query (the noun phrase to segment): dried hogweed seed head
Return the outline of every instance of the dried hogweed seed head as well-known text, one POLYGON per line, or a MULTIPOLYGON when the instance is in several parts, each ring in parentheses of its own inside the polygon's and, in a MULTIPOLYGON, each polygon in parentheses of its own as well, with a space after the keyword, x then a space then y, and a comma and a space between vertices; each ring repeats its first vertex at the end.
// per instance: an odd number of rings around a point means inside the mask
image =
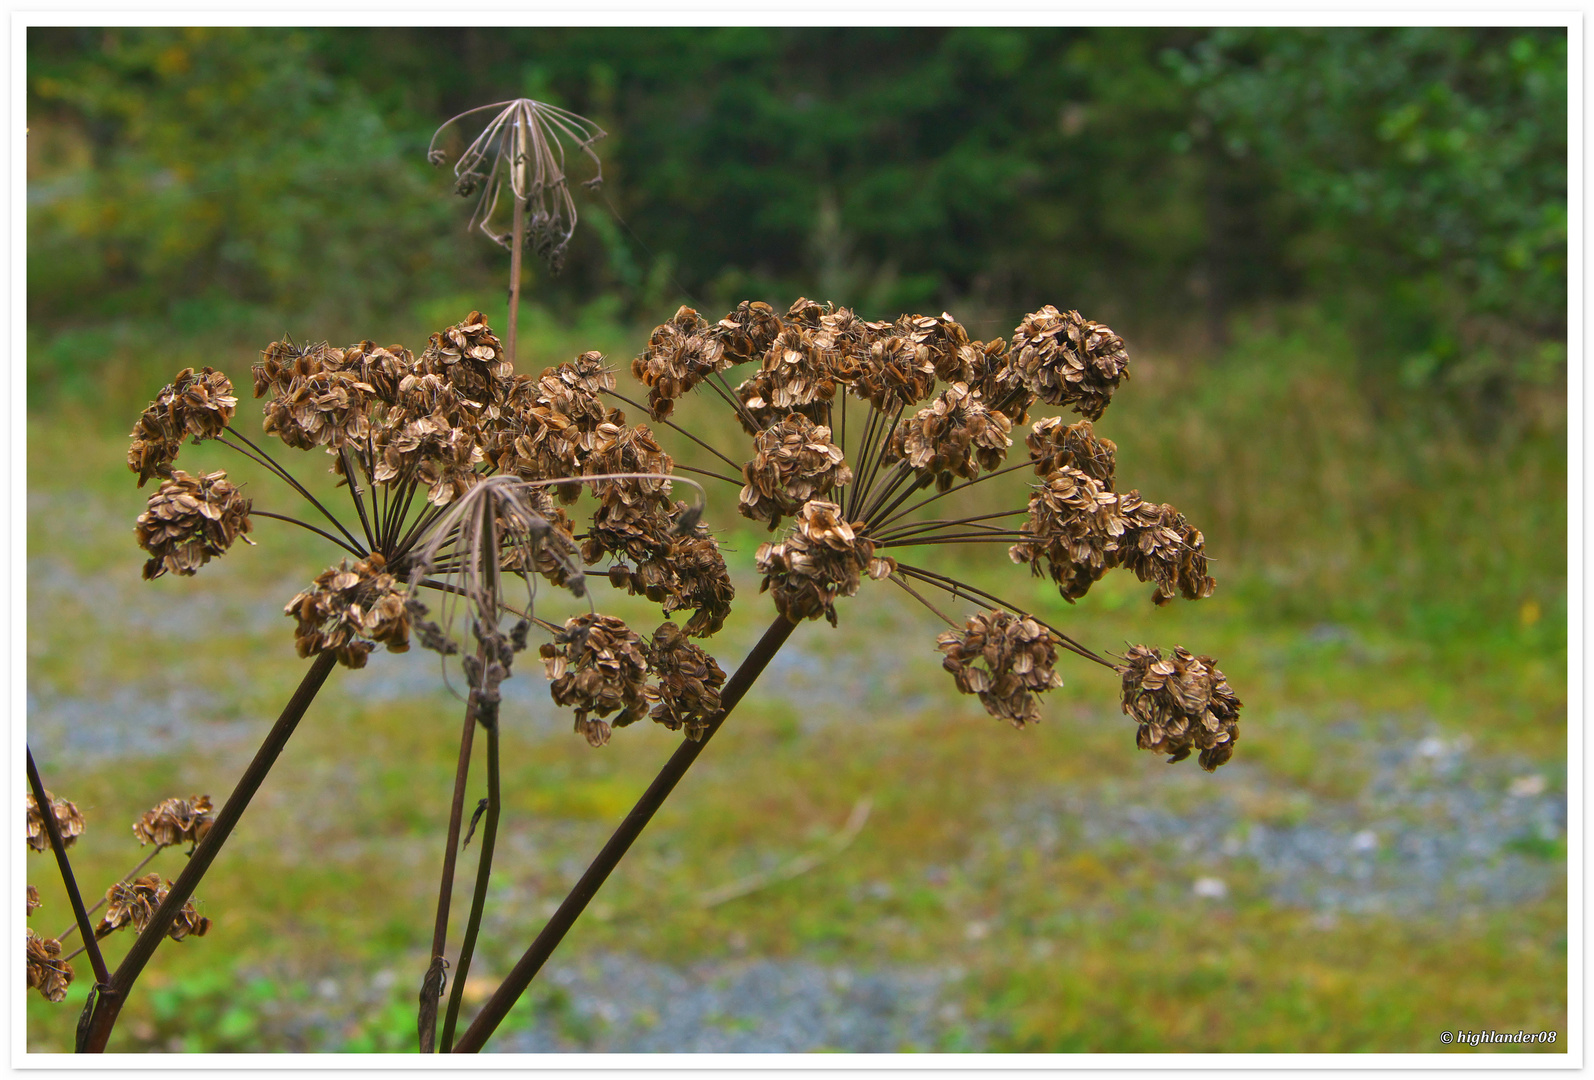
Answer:
POLYGON ((144 813, 132 827, 142 846, 152 843, 162 846, 170 846, 186 842, 197 843, 207 835, 214 822, 210 797, 206 795, 192 795, 188 799, 168 798, 144 813))
POLYGON ((867 356, 860 358, 858 373, 850 388, 856 396, 868 400, 874 408, 889 415, 899 409, 913 406, 925 400, 932 393, 935 381, 935 370, 928 346, 915 343, 911 338, 900 333, 900 323, 891 333, 878 337, 871 343, 867 356))
POLYGON ((1041 719, 1036 695, 1064 684, 1053 668, 1057 656, 1051 633, 1032 618, 998 610, 971 615, 962 630, 945 631, 937 638, 938 648, 944 653, 943 667, 952 673, 960 693, 976 694, 989 713, 1020 728, 1041 719))
POLYGON ((805 416, 794 413, 754 436, 755 457, 743 466, 745 485, 740 492, 739 511, 744 516, 769 523, 771 530, 777 526, 782 515, 793 513, 811 499, 852 482, 852 471, 844 462, 842 449, 832 441, 831 429, 814 423, 805 416))
POLYGON ((995 339, 986 342, 972 342, 961 350, 971 374, 968 381, 972 389, 978 390, 987 408, 1005 415, 1013 427, 1027 422, 1028 410, 1037 397, 1014 364, 1006 339, 995 339))
POLYGON ((1085 595, 1113 564, 1125 527, 1117 496, 1092 477, 1077 469, 1065 466, 1047 476, 1045 484, 1032 494, 1029 503, 1029 516, 1020 530, 1025 539, 1008 550, 1014 563, 1029 563, 1033 574, 1039 577, 1043 562, 1064 598, 1072 602, 1085 595))
MULTIPOLYGON (((685 634, 697 637, 710 637, 722 628, 735 594, 724 559, 715 540, 705 533, 694 533, 673 537, 667 550, 657 556, 640 561, 634 570, 622 563, 610 567, 611 581, 662 606, 665 615, 682 610, 694 610, 685 627, 685 634)), ((677 503, 677 514, 685 504, 677 503)))
POLYGON ((793 527, 780 543, 762 543, 756 554, 757 569, 764 575, 762 590, 771 590, 778 611, 792 623, 823 616, 834 626, 837 620, 834 603, 838 597, 855 595, 863 572, 878 581, 895 570, 895 560, 874 556, 875 543, 856 534, 859 527, 845 521, 839 505, 815 499, 804 505, 797 513, 793 527))
POLYGON ((1061 417, 1049 417, 1036 422, 1025 441, 1037 474, 1043 477, 1064 467, 1075 468, 1096 480, 1108 491, 1114 491, 1116 443, 1095 436, 1090 420, 1083 420, 1068 426, 1061 417))
POLYGON ((1135 490, 1118 498, 1125 529, 1114 556, 1115 563, 1133 571, 1141 581, 1154 581, 1158 586, 1151 599, 1159 606, 1166 604, 1177 594, 1193 600, 1211 596, 1216 582, 1208 575, 1203 536, 1173 506, 1145 502, 1135 490))
POLYGON ((619 619, 592 613, 571 618, 549 644, 545 643, 540 650, 551 685, 549 689, 556 704, 575 708, 575 729, 594 747, 607 743, 611 725, 600 718, 619 712, 614 726, 625 726, 645 714, 646 647, 642 639, 619 619))
POLYGON ((459 399, 491 408, 501 402, 508 390, 513 376, 513 367, 504 352, 501 342, 488 325, 481 312, 472 310, 463 321, 431 336, 429 345, 417 362, 419 372, 441 376, 459 399))
POLYGON ((340 663, 351 668, 362 668, 376 643, 386 644, 390 652, 404 652, 409 647, 410 615, 401 583, 385 571, 385 558, 375 552, 350 566, 346 558, 317 577, 312 588, 296 595, 285 607, 285 614, 297 619, 296 646, 301 658, 332 650, 340 663))
POLYGON ((650 713, 652 719, 671 730, 685 729, 687 739, 700 741, 720 710, 720 691, 726 676, 713 657, 687 639, 687 635, 673 623, 665 622, 653 634, 649 649, 649 666, 658 681, 646 690, 648 700, 656 703, 650 713))
POLYGON ((162 483, 158 492, 150 497, 146 511, 137 518, 135 531, 140 547, 152 554, 143 569, 143 577, 149 581, 170 572, 189 577, 213 557, 225 553, 236 539, 249 533, 251 503, 221 470, 194 477, 178 469, 162 483))
POLYGON ((968 382, 974 374, 969 364, 972 356, 962 351, 971 344, 966 330, 946 312, 938 318, 919 315, 903 316, 896 325, 897 332, 916 347, 922 347, 935 377, 948 382, 968 382))
MULTIPOLYGON (((132 926, 135 931, 141 932, 169 892, 170 884, 163 881, 159 874, 153 873, 130 882, 118 882, 106 892, 107 910, 94 931, 96 938, 102 938, 126 926, 132 926)), ((183 905, 166 935, 178 942, 189 936, 204 936, 211 924, 209 919, 198 915, 194 900, 190 899, 183 905)))
POLYGON ((29 916, 42 905, 36 888, 29 883, 26 887, 26 913, 29 916))
POLYGON ((136 422, 127 459, 130 469, 138 473, 140 488, 153 475, 167 476, 185 437, 192 436, 197 440, 219 436, 233 417, 237 401, 231 382, 225 375, 206 366, 199 374, 191 368, 184 368, 171 384, 167 385, 136 422))
MULTIPOLYGON (((84 817, 74 803, 45 791, 46 796, 49 800, 65 847, 72 846, 85 829, 84 817)), ((30 792, 27 796, 26 838, 29 847, 35 851, 44 851, 51 845, 44 820, 30 792)))
POLYGON ((732 361, 737 363, 761 357, 781 330, 780 320, 770 305, 761 301, 744 301, 709 331, 721 342, 725 353, 732 361))
MULTIPOLYGON (((263 432, 280 438, 289 447, 308 450, 322 445, 335 450, 351 443, 357 447, 364 444, 371 430, 369 415, 375 393, 373 385, 363 382, 354 372, 337 370, 322 362, 313 371, 295 377, 264 405, 263 432)), ((330 350, 331 354, 341 358, 341 350, 330 350)))
POLYGON ((649 388, 649 407, 654 419, 662 419, 671 413, 675 399, 692 390, 703 378, 728 366, 723 340, 713 333, 693 309, 682 306, 671 320, 655 328, 650 338, 648 350, 635 358, 632 367, 633 374, 649 388))
POLYGON ((1124 663, 1116 668, 1122 678, 1122 712, 1138 721, 1137 743, 1140 748, 1170 754, 1169 763, 1185 759, 1194 750, 1200 750, 1199 764, 1209 772, 1229 760, 1238 737, 1237 725, 1241 704, 1210 656, 1195 656, 1180 646, 1165 660, 1160 650, 1137 644, 1128 650, 1124 663))
POLYGON ((863 373, 874 341, 892 332, 892 323, 864 321, 848 308, 836 308, 821 315, 815 340, 833 377, 838 383, 852 385, 863 373))
POLYGON ((1121 339, 1104 325, 1083 318, 1077 311, 1061 312, 1049 305, 1027 316, 1013 334, 1013 364, 1041 400, 1054 405, 1071 405, 1088 419, 1099 419, 1122 379, 1128 377, 1128 357, 1121 339))
POLYGON ((990 472, 1000 466, 1012 441, 1009 435, 1011 427, 1006 415, 986 409, 978 390, 971 391, 965 382, 954 382, 928 406, 898 426, 890 442, 884 461, 903 459, 922 477, 935 477, 939 491, 949 490, 956 478, 974 480, 982 467, 990 472))
POLYGON ((26 933, 26 987, 38 989, 46 1000, 54 1003, 62 1001, 73 978, 73 971, 70 963, 60 959, 62 948, 58 939, 40 937, 29 928, 26 933))

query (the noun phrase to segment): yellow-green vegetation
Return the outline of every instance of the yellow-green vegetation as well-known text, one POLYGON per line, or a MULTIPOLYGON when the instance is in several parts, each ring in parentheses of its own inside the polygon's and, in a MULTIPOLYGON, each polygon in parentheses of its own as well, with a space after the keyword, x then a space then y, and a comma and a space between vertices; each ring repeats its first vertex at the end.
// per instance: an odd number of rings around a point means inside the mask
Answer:
MULTIPOLYGON (((946 556, 958 575, 1035 610, 1099 651, 1140 642, 1212 654, 1246 705, 1235 761, 1212 775, 1138 751, 1110 671, 1063 662, 1041 726, 1014 732, 956 694, 933 646, 937 624, 884 582, 839 605, 840 629, 804 624, 792 646, 830 691, 805 699, 771 678, 739 709, 554 957, 611 952, 675 965, 746 956, 957 969, 946 994, 962 1007, 932 1050, 1144 1052, 1491 1052, 1438 1044, 1442 1029, 1560 1030, 1563 1041, 1502 1049, 1563 1052, 1566 1026, 1565 833, 1522 832, 1501 845, 1493 869, 1542 882, 1527 893, 1435 878, 1428 893, 1401 884, 1395 828, 1413 845, 1461 820, 1424 792, 1464 791, 1505 806, 1505 786, 1527 775, 1552 799, 1565 788, 1565 398, 1523 398, 1486 440, 1422 414, 1378 412, 1355 384, 1348 343, 1306 318, 1294 330, 1255 331, 1215 360, 1135 351, 1134 375, 1097 431, 1117 442, 1122 484, 1178 506, 1204 533, 1220 588, 1211 600, 1152 609, 1149 586, 1112 574, 1075 606, 988 546, 946 556), (1268 836, 1336 837, 1353 834, 1384 908, 1361 910, 1319 883, 1299 894, 1268 836), (823 847, 865 797, 873 810, 853 843, 805 872, 708 908, 703 893, 823 847), (1386 784, 1413 796, 1374 830, 1360 823, 1386 784), (874 674, 855 697, 845 679, 860 665, 874 674)), ((442 691, 435 656, 418 651, 333 675, 198 894, 215 927, 204 939, 165 944, 124 1010, 111 1049, 414 1051, 414 999, 424 970, 459 722, 459 702, 442 691)), ((29 428, 29 682, 39 703, 151 701, 149 741, 96 748, 94 715, 38 723, 29 738, 49 786, 81 807, 89 827, 71 854, 90 899, 141 857, 129 825, 163 797, 205 792, 220 802, 303 671, 280 606, 334 558, 329 545, 271 522, 195 578, 142 582, 130 527, 145 498, 121 462, 133 417, 177 366, 210 362, 243 387, 258 342, 130 362, 93 407, 33 414, 29 428)), ((641 723, 594 751, 548 706, 541 666, 526 654, 505 689, 503 818, 486 922, 466 993, 467 1012, 508 969, 680 737, 641 723)), ((714 652, 729 671, 774 613, 751 567, 761 532, 733 525, 724 536, 740 603, 714 652)), ((600 311, 573 329, 533 316, 520 327, 535 369, 597 346, 622 368, 646 334, 603 322, 600 311)), ((508 1023, 553 1025, 578 1044, 602 1037, 579 1000, 539 981, 508 1023)), ((65 1003, 28 1000, 30 1050, 67 1051, 89 981, 82 960, 65 1003)), ((184 449, 186 467, 226 467, 263 509, 280 498, 274 485, 213 445, 184 449)), ((29 923, 52 934, 71 920, 47 854, 28 857, 44 906, 29 923)), ((448 300, 372 337, 414 344, 470 307, 448 300)), ((732 420, 689 400, 676 419, 719 445, 743 446, 732 420)), ((595 582, 602 609, 644 623, 658 613, 595 582)), ((710 487, 709 521, 734 522, 734 489, 710 487)), ((1028 477, 1019 473, 976 494, 1008 506, 1028 477)), ((289 459, 301 480, 325 470, 317 453, 289 459)), ((457 885, 452 942, 467 910, 469 880, 457 885)), ((184 856, 168 850, 150 868, 174 877, 184 856)), ((573 601, 549 596, 547 618, 573 601)), ((127 943, 108 938, 112 966, 127 943)))

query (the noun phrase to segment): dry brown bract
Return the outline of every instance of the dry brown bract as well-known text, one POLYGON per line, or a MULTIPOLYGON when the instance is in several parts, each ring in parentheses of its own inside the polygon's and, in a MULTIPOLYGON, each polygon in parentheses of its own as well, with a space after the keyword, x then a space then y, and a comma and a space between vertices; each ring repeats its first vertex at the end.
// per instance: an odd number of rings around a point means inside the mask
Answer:
POLYGON ((755 436, 755 457, 742 467, 745 484, 740 493, 739 510, 743 516, 769 523, 771 530, 778 525, 782 515, 793 513, 812 498, 828 494, 833 488, 851 483, 853 472, 844 462, 842 449, 832 441, 832 429, 814 423, 805 416, 794 413, 755 436))
POLYGON ((957 478, 973 480, 982 467, 989 472, 1000 466, 1012 441, 1009 435, 1011 425, 1004 414, 986 409, 978 391, 971 391, 966 383, 959 381, 946 388, 931 405, 897 427, 884 460, 888 462, 903 458, 921 477, 934 477, 939 491, 949 490, 957 478))
POLYGON ((728 366, 723 340, 712 331, 694 309, 682 305, 671 320, 656 327, 650 338, 648 351, 636 357, 632 366, 633 374, 648 387, 650 412, 655 419, 663 419, 672 412, 675 399, 692 390, 703 378, 728 366))
POLYGON ((1053 668, 1057 655, 1051 634, 1032 618, 998 610, 969 616, 964 629, 944 632, 938 636, 938 647, 944 654, 943 667, 952 673, 961 693, 977 695, 988 713, 1019 728, 1041 719, 1036 695, 1064 684, 1053 668))
POLYGON ((208 795, 192 795, 188 799, 168 798, 144 813, 132 827, 142 846, 153 843, 164 847, 186 842, 197 843, 207 835, 214 822, 211 800, 208 795))
POLYGON ((73 971, 70 964, 60 959, 62 948, 59 940, 41 937, 29 928, 26 934, 26 979, 28 988, 37 988, 45 999, 53 1003, 62 1001, 73 978, 73 971))
POLYGON ((834 603, 838 597, 855 595, 863 572, 878 581, 896 569, 894 559, 874 556, 874 542, 857 536, 854 525, 843 520, 838 504, 813 499, 797 512, 794 526, 780 543, 763 543, 756 553, 757 569, 765 576, 761 591, 772 590, 777 610, 792 623, 823 616, 834 626, 837 620, 834 603))
POLYGON ((644 641, 620 619, 596 613, 571 618, 553 640, 540 647, 554 703, 575 708, 575 729, 594 747, 607 743, 611 725, 600 718, 619 711, 614 724, 622 727, 644 716, 647 667, 644 641))
POLYGON ((656 703, 650 714, 652 719, 673 731, 684 727, 686 738, 699 741, 720 711, 720 691, 726 676, 712 656, 688 640, 686 634, 672 622, 665 622, 655 632, 650 643, 649 664, 658 682, 646 689, 647 699, 656 703))
POLYGON ((350 566, 347 559, 316 577, 313 589, 299 593, 285 606, 285 614, 297 618, 296 647, 301 658, 331 650, 346 667, 362 668, 377 642, 386 644, 390 652, 404 652, 409 646, 410 617, 399 581, 385 571, 385 558, 376 552, 350 566))
POLYGON ((1119 508, 1124 518, 1125 529, 1116 554, 1116 563, 1133 571, 1141 581, 1156 581, 1157 587, 1152 600, 1159 606, 1168 603, 1176 593, 1192 600, 1210 596, 1215 586, 1214 579, 1208 576, 1203 537, 1173 506, 1145 502, 1136 490, 1119 497, 1119 508))
POLYGON ((1169 762, 1183 760, 1194 750, 1200 750, 1199 764, 1210 772, 1230 759, 1238 737, 1237 723, 1241 705, 1210 656, 1196 656, 1179 646, 1166 661, 1159 650, 1138 644, 1129 648, 1124 664, 1116 668, 1122 677, 1122 711, 1139 722, 1137 741, 1139 748, 1170 754, 1169 762))
POLYGON ((1045 484, 1029 498, 1029 515, 1020 532, 1027 538, 1009 549, 1010 558, 1016 563, 1028 562, 1034 575, 1039 576, 1043 561, 1064 598, 1072 602, 1085 595, 1110 567, 1126 525, 1118 509, 1118 497, 1089 475, 1066 466, 1048 476, 1045 484))
MULTIPOLYGON (((153 873, 130 882, 118 882, 106 892, 107 910, 101 921, 95 928, 95 938, 102 938, 129 924, 140 933, 169 892, 171 884, 163 882, 159 874, 153 873)), ((204 936, 212 924, 209 919, 198 915, 194 899, 189 899, 181 908, 166 935, 177 942, 188 936, 204 936)))
POLYGON ((138 486, 142 487, 151 475, 167 476, 185 437, 192 436, 197 440, 219 436, 233 417, 237 400, 231 383, 225 375, 206 366, 200 374, 186 367, 160 393, 135 424, 127 460, 130 468, 139 474, 138 486))
POLYGON ((1096 480, 1108 491, 1114 491, 1116 443, 1095 436, 1091 422, 1086 419, 1068 426, 1061 417, 1049 417, 1036 422, 1025 441, 1037 475, 1044 477, 1063 467, 1075 468, 1096 480))
POLYGON ((169 571, 189 577, 213 557, 225 553, 237 538, 249 532, 251 503, 221 470, 196 477, 178 470, 149 498, 147 510, 136 519, 136 534, 140 547, 152 554, 143 569, 144 580, 156 579, 169 571))
POLYGON ((1083 318, 1077 311, 1061 312, 1049 305, 1025 317, 1012 338, 1013 364, 1042 401, 1056 405, 1071 405, 1088 419, 1099 420, 1121 380, 1127 377, 1129 360, 1122 339, 1104 325, 1083 318))
MULTIPOLYGON (((46 796, 49 800, 65 847, 71 847, 83 831, 85 823, 82 814, 74 804, 66 799, 58 798, 46 790, 46 796)), ((35 851, 45 851, 50 845, 49 839, 44 820, 37 807, 33 796, 30 792, 27 797, 26 833, 28 846, 35 851)))

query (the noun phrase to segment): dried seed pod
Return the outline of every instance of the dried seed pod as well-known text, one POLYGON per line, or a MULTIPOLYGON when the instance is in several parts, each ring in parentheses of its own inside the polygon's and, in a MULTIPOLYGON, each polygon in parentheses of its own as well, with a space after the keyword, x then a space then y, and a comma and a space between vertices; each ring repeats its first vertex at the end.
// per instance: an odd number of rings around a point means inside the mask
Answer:
POLYGON ((1072 602, 1084 596, 1114 563, 1126 525, 1119 511, 1119 498, 1094 478, 1077 469, 1065 466, 1047 476, 1045 484, 1030 497, 1028 518, 1020 530, 1025 539, 1008 550, 1014 563, 1028 562, 1035 577, 1040 575, 1043 562, 1064 598, 1072 602))
POLYGON ((160 490, 149 498, 146 511, 135 520, 138 545, 152 555, 143 568, 143 577, 150 581, 170 571, 189 577, 214 556, 224 554, 235 540, 249 532, 251 502, 227 479, 225 470, 194 476, 178 470, 161 484, 160 490))
POLYGON ((197 843, 207 835, 214 822, 210 797, 206 795, 193 795, 187 799, 167 798, 145 813, 132 827, 142 846, 152 843, 162 846, 170 846, 185 842, 197 843))
POLYGON ((1159 606, 1169 603, 1176 593, 1192 600, 1209 597, 1215 588, 1215 580, 1208 575, 1203 536, 1173 506, 1145 502, 1136 490, 1119 496, 1119 508, 1124 524, 1124 531, 1113 557, 1113 565, 1120 565, 1134 572, 1141 581, 1154 581, 1158 586, 1151 599, 1159 606))
POLYGON ((634 570, 620 563, 610 568, 611 580, 626 587, 633 595, 640 594, 661 605, 665 614, 686 610, 695 612, 685 625, 685 634, 696 637, 709 637, 722 628, 735 594, 724 559, 715 540, 704 532, 673 537, 669 548, 656 557, 640 561, 634 570))
POLYGON ((340 663, 351 668, 362 668, 377 643, 386 644, 390 652, 403 652, 409 648, 410 616, 401 583, 385 571, 385 558, 376 552, 350 566, 346 558, 317 577, 312 588, 296 595, 285 607, 285 614, 297 619, 295 645, 301 658, 332 650, 340 663))
POLYGON ((1121 338, 1104 325, 1083 318, 1077 311, 1061 312, 1049 305, 1025 317, 1012 338, 1013 365, 1041 400, 1054 405, 1071 405, 1088 419, 1099 420, 1121 380, 1128 377, 1128 357, 1121 338))
POLYGON ((836 382, 826 357, 815 336, 817 317, 813 328, 787 322, 765 352, 760 371, 737 388, 736 393, 757 424, 750 426, 747 417, 742 417, 743 426, 752 434, 798 411, 816 422, 824 422, 836 390, 836 382))
POLYGON ((1037 475, 1044 477, 1064 467, 1075 468, 1096 480, 1108 491, 1114 491, 1115 456, 1116 444, 1112 441, 1096 437, 1090 421, 1084 420, 1068 426, 1061 417, 1049 417, 1036 422, 1025 441, 1037 475))
POLYGON ((739 511, 744 516, 769 523, 771 530, 778 525, 782 515, 793 513, 809 500, 852 482, 852 472, 845 463, 842 449, 832 441, 831 429, 814 423, 805 416, 793 413, 755 436, 755 457, 743 466, 745 485, 740 492, 739 511))
POLYGON ((957 478, 974 479, 982 467, 990 472, 1000 466, 1012 441, 1009 435, 1011 427, 1006 415, 986 409, 977 390, 972 392, 965 382, 954 382, 927 407, 896 427, 883 461, 903 459, 922 477, 935 477, 939 491, 949 490, 957 478))
POLYGON ((605 717, 618 711, 614 726, 626 726, 645 715, 646 650, 642 639, 620 619, 598 614, 586 614, 571 618, 551 642, 540 646, 554 703, 575 708, 575 732, 585 735, 591 745, 600 746, 608 741, 610 723, 588 716, 605 717))
POLYGON ((346 445, 363 446, 371 432, 370 415, 376 390, 353 372, 323 368, 295 379, 264 405, 264 433, 280 438, 289 447, 308 450, 321 445, 335 451, 346 445))
POLYGON ((655 419, 662 419, 672 412, 675 399, 693 389, 702 379, 729 366, 723 340, 711 332, 695 310, 683 305, 671 320, 655 328, 650 338, 648 350, 635 358, 632 367, 633 374, 648 387, 650 412, 655 419))
MULTIPOLYGON (((96 938, 102 938, 126 926, 132 926, 135 931, 142 932, 157 908, 165 900, 171 885, 163 881, 159 874, 153 873, 132 881, 115 883, 106 893, 107 911, 94 931, 96 938)), ((178 942, 189 936, 204 936, 212 924, 209 919, 198 915, 194 899, 189 899, 183 906, 165 935, 178 942)))
POLYGON ((834 603, 838 597, 855 595, 863 572, 879 581, 895 569, 894 559, 874 556, 875 543, 856 535, 861 526, 845 522, 839 505, 815 499, 804 505, 797 513, 793 527, 780 543, 762 543, 756 554, 757 569, 765 576, 761 591, 771 590, 778 612, 794 623, 823 616, 834 626, 837 620, 834 603))
POLYGON ((946 382, 969 382, 974 374, 970 362, 975 357, 962 351, 971 344, 967 331, 946 312, 938 318, 916 315, 904 315, 896 324, 896 332, 917 347, 923 347, 935 376, 946 382))
POLYGON ((892 332, 892 323, 865 321, 847 308, 837 308, 826 311, 819 319, 819 327, 814 339, 835 382, 852 386, 863 373, 874 342, 892 332))
MULTIPOLYGON (((56 797, 46 790, 46 797, 50 802, 62 839, 64 848, 72 846, 84 830, 85 824, 83 816, 75 804, 65 799, 56 797)), ((45 823, 32 794, 27 793, 26 837, 29 848, 35 851, 44 851, 51 845, 45 823)))
POLYGON ((69 963, 60 959, 62 948, 60 940, 38 936, 32 929, 26 931, 26 987, 38 989, 46 1000, 55 1003, 62 1001, 73 978, 73 969, 69 963))
POLYGON ((42 905, 36 888, 29 883, 26 887, 26 914, 29 916, 42 905))
POLYGON ((1033 619, 998 609, 970 616, 963 629, 943 632, 936 641, 944 655, 943 667, 952 673, 960 693, 976 694, 990 715, 1010 721, 1017 729, 1041 719, 1036 695, 1064 684, 1053 668, 1057 656, 1051 633, 1033 619))
POLYGON ((913 406, 927 399, 933 391, 935 380, 935 367, 928 345, 916 344, 911 337, 900 333, 900 322, 890 334, 882 336, 872 342, 866 357, 860 357, 859 371, 850 388, 856 396, 868 400, 874 408, 889 415, 899 409, 913 406))
POLYGON ((1122 712, 1138 721, 1137 743, 1140 748, 1170 754, 1169 763, 1185 759, 1194 750, 1200 750, 1199 764, 1209 772, 1229 760, 1238 737, 1237 725, 1241 704, 1210 656, 1195 656, 1180 646, 1165 660, 1160 650, 1138 644, 1127 651, 1124 663, 1116 668, 1122 678, 1122 712))
POLYGON ((990 410, 1003 413, 1014 427, 1027 423, 1028 409, 1036 399, 1036 394, 1026 383, 1022 374, 1014 365, 1007 339, 994 339, 986 342, 972 342, 961 350, 970 372, 969 385, 980 392, 982 400, 990 410))
POLYGON ((721 342, 726 356, 737 363, 762 357, 782 328, 780 320, 770 305, 761 301, 742 301, 738 307, 708 331, 721 342))
POLYGON ((686 633, 673 623, 665 622, 653 634, 649 648, 649 665, 658 682, 646 689, 647 698, 655 704, 649 716, 671 730, 685 729, 686 738, 699 741, 720 711, 720 691, 726 676, 712 656, 688 640, 686 633))
POLYGON ((167 476, 185 438, 191 436, 196 440, 218 437, 233 417, 237 401, 231 382, 225 375, 206 366, 199 374, 192 368, 184 368, 171 383, 165 386, 136 422, 127 459, 130 469, 138 474, 140 488, 153 475, 167 476))
POLYGON ((439 375, 461 400, 472 402, 480 406, 493 406, 502 402, 509 389, 514 370, 497 336, 492 331, 481 312, 472 310, 463 321, 431 336, 429 346, 416 363, 419 373, 439 375))

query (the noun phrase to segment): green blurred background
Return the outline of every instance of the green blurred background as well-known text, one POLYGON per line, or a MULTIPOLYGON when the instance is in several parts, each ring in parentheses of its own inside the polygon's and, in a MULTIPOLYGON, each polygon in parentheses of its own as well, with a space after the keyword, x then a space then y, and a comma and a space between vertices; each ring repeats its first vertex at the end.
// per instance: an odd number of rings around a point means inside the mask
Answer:
MULTIPOLYGON (((1205 532, 1220 590, 1212 600, 1154 612, 1140 587, 1110 578, 1073 608, 1011 567, 952 553, 947 565, 1057 617, 1097 648, 1179 643, 1216 656, 1247 706, 1237 760, 1212 777, 1135 752, 1111 679, 1075 669, 1037 732, 999 729, 937 674, 932 625, 879 588, 845 606, 840 630, 804 627, 787 672, 749 700, 569 942, 566 982, 543 981, 515 1022, 527 1049, 785 1048, 758 1017, 705 1012, 696 1027, 609 984, 708 964, 722 982, 754 967, 885 980, 878 1028, 793 1049, 1437 1051, 1440 1029, 1561 1029, 1565 1038, 1566 32, 1562 29, 28 29, 29 736, 52 787, 87 807, 81 874, 106 883, 138 859, 123 823, 168 794, 224 793, 301 670, 277 607, 325 564, 326 552, 276 531, 189 581, 140 583, 130 524, 144 503, 121 463, 133 418, 180 366, 213 364, 246 388, 252 359, 275 338, 422 342, 475 306, 502 326, 507 262, 424 155, 434 127, 460 110, 520 95, 562 105, 604 126, 602 191, 576 191, 580 220, 562 276, 525 264, 522 370, 601 348, 621 369, 681 302, 714 319, 741 299, 837 301, 872 319, 949 310, 978 338, 998 337, 1046 302, 1107 322, 1128 340, 1134 374, 1099 429, 1117 442, 1124 483, 1175 504, 1205 532), (873 815, 845 854, 753 896, 703 910, 691 897, 821 844, 867 796, 873 815), (923 978, 933 983, 933 1023, 903 1026, 923 978)), ((163 949, 118 1036, 138 1049, 409 1049, 449 780, 454 707, 414 655, 330 688, 203 892, 216 936, 163 949)), ((533 721, 511 741, 513 840, 479 974, 501 974, 668 751, 673 736, 630 729, 597 753, 563 731, 530 664, 516 678, 533 721)), ((761 536, 720 514, 746 625, 715 641, 728 670, 766 618, 750 562, 761 536)), ((66 1006, 29 1001, 32 1048, 68 1047, 83 977, 66 1006)), ((51 925, 67 909, 41 856, 31 856, 51 925)), ((726 418, 686 412, 703 429, 736 438, 726 418)), ((235 468, 215 447, 197 447, 194 464, 235 468)))

